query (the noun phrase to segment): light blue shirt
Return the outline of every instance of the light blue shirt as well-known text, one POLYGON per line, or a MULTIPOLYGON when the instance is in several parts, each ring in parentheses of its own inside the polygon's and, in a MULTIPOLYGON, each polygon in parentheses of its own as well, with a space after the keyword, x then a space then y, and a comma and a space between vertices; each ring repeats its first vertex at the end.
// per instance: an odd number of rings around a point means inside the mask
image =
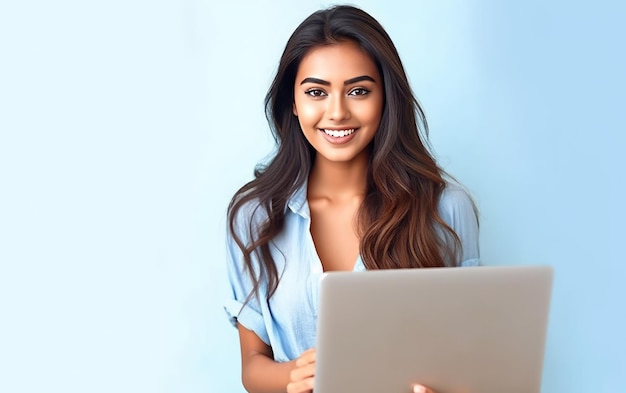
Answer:
MULTIPOLYGON (((238 322, 244 327, 255 332, 257 336, 272 348, 275 361, 283 362, 295 359, 304 351, 315 346, 318 308, 318 297, 319 283, 323 270, 310 233, 310 213, 306 195, 306 184, 289 199, 284 229, 274 240, 271 250, 280 276, 279 284, 273 296, 267 302, 267 286, 261 284, 258 298, 253 297, 244 307, 245 301, 252 289, 251 281, 244 267, 242 254, 228 231, 227 242, 228 260, 227 270, 232 292, 225 305, 225 309, 234 327, 238 322)), ((455 231, 461 241, 460 260, 455 262, 457 266, 479 266, 479 242, 478 223, 470 197, 462 188, 454 184, 448 184, 441 196, 439 204, 439 213, 444 221, 455 231)), ((252 222, 253 227, 265 217, 259 208, 255 213, 252 204, 248 204, 239 212, 236 222, 236 231, 246 243, 248 240, 247 229, 252 222)), ((366 270, 359 256, 355 262, 354 271, 366 270)), ((253 255, 253 263, 257 266, 258 262, 253 255)))

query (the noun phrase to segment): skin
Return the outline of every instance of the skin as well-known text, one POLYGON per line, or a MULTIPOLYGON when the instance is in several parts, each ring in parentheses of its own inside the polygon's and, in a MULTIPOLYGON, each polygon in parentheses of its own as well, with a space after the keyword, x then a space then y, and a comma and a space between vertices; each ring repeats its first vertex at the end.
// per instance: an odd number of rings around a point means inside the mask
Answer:
POLYGON ((436 393, 424 385, 416 384, 412 386, 413 392, 414 393, 436 393))
MULTIPOLYGON (((384 93, 382 79, 375 64, 370 57, 351 41, 346 41, 335 44, 311 49, 301 61, 294 85, 293 115, 298 117, 303 134, 316 151, 316 158, 309 177, 307 194, 311 215, 311 235, 324 270, 352 270, 359 253, 359 238, 356 219, 358 210, 365 196, 368 159, 368 148, 379 126, 384 104, 384 93), (329 136, 322 130, 329 130, 340 137, 329 136)), ((242 378, 245 388, 251 393, 312 393, 314 386, 316 352, 314 348, 305 351, 296 360, 285 363, 274 363, 272 349, 253 332, 240 325, 239 330, 242 361, 242 378)), ((434 393, 427 389, 421 390, 421 384, 413 387, 414 393, 434 393)))
POLYGON ((375 63, 354 43, 349 41, 333 45, 314 48, 303 59, 297 72, 294 89, 294 113, 298 118, 303 134, 317 152, 315 162, 309 177, 307 194, 311 215, 311 234, 324 270, 352 270, 359 252, 359 240, 355 218, 365 194, 368 153, 367 147, 373 139, 380 123, 384 98, 382 81, 375 63), (355 130, 353 134, 345 138, 330 138, 322 129, 343 130, 355 130))
POLYGON ((341 164, 345 166, 357 165, 362 175, 365 170, 360 159, 367 156, 366 148, 373 138, 378 128, 383 108, 383 92, 382 79, 374 62, 353 42, 347 41, 333 45, 314 48, 307 53, 300 64, 296 77, 294 89, 294 113, 298 118, 303 134, 316 151, 316 166, 321 160, 325 166, 341 164), (322 129, 357 129, 349 143, 337 144, 329 143, 322 129))
MULTIPOLYGON (((350 40, 333 45, 314 48, 304 57, 297 72, 294 90, 294 113, 298 118, 303 134, 316 151, 316 159, 309 178, 307 194, 311 215, 311 234, 320 260, 325 271, 338 270, 352 270, 359 252, 359 239, 356 219, 357 213, 366 191, 366 179, 368 160, 368 147, 378 128, 383 110, 384 94, 382 79, 374 62, 360 47, 350 40), (350 136, 342 138, 329 137, 323 130, 355 130, 350 136)), ((294 370, 290 374, 290 382, 287 386, 287 393, 311 393, 314 386, 315 362, 316 354, 315 349, 308 349, 296 361, 294 370)))

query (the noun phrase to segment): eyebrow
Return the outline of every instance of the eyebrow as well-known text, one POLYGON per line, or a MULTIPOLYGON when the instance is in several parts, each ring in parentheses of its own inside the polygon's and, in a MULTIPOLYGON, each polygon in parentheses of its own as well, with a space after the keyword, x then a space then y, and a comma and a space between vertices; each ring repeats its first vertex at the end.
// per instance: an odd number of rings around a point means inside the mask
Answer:
MULTIPOLYGON (((375 83, 375 80, 371 77, 367 75, 364 75, 356 77, 344 81, 343 85, 348 85, 363 81, 370 81, 375 83)), ((313 83, 328 86, 332 85, 330 82, 317 78, 311 77, 307 77, 299 84, 302 85, 308 83, 313 83)))

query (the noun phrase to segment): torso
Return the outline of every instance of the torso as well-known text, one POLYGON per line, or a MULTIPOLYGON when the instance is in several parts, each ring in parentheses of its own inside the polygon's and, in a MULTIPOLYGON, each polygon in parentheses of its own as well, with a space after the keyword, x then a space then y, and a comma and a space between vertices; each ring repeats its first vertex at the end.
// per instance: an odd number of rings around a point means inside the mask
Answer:
MULTIPOLYGON (((260 337, 266 337, 271 344, 275 361, 286 362, 297 358, 303 351, 316 345, 317 322, 319 306, 319 289, 322 270, 352 269, 357 272, 366 272, 362 259, 358 257, 358 242, 356 233, 349 224, 356 214, 360 203, 355 204, 352 209, 341 208, 327 204, 328 198, 315 198, 317 188, 308 193, 305 185, 291 197, 285 216, 285 228, 269 246, 281 277, 277 290, 269 301, 265 300, 267 286, 262 285, 260 299, 252 298, 246 308, 247 312, 241 313, 241 305, 246 299, 252 289, 242 257, 233 239, 229 236, 228 267, 233 297, 226 302, 228 315, 232 318, 240 316, 242 321, 246 321, 260 337), (319 250, 315 250, 314 237, 319 250), (318 261, 322 259, 323 267, 318 261)), ((452 261, 454 265, 477 266, 479 262, 478 224, 471 200, 462 188, 449 184, 443 192, 438 207, 441 217, 460 237, 462 247, 458 260, 452 261)), ((234 230, 246 240, 250 222, 261 226, 265 216, 251 205, 240 211, 234 230)), ((253 254, 253 260, 258 257, 253 254)))

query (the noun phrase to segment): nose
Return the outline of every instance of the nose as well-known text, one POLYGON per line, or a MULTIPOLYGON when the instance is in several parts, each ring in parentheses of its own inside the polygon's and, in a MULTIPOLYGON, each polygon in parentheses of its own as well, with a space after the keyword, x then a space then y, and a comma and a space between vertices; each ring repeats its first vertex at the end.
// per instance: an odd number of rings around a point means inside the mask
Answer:
POLYGON ((348 105, 346 101, 346 97, 342 95, 335 95, 330 97, 329 96, 327 111, 327 115, 328 119, 336 121, 345 120, 350 118, 350 113, 348 105))

